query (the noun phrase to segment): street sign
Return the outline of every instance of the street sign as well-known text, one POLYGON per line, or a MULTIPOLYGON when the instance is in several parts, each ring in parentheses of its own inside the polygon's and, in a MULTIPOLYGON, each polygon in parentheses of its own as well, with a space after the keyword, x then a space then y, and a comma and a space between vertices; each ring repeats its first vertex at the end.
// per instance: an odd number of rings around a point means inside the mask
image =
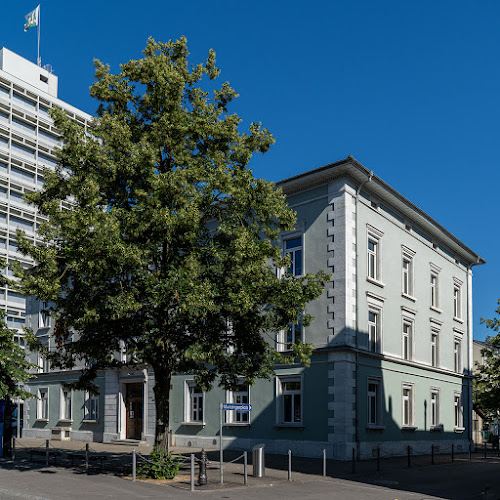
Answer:
POLYGON ((248 412, 252 410, 252 405, 248 404, 225 403, 222 403, 222 410, 231 410, 248 412))

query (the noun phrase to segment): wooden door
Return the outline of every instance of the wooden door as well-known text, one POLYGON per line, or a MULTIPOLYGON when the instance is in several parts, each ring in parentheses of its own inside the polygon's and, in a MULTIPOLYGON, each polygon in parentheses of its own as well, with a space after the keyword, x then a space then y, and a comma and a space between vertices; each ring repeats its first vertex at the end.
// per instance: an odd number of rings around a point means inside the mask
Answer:
POLYGON ((142 436, 143 422, 143 402, 144 398, 143 393, 143 383, 139 382, 140 383, 130 383, 126 384, 126 396, 125 400, 126 410, 126 439, 136 439, 140 440, 142 436))

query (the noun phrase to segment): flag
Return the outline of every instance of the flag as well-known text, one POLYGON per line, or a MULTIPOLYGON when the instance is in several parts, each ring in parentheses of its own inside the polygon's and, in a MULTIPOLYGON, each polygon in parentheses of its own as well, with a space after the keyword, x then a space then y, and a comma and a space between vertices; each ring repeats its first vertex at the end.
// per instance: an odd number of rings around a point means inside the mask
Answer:
POLYGON ((25 16, 26 22, 24 26, 24 30, 25 32, 30 28, 36 26, 38 26, 39 22, 39 17, 40 5, 38 5, 34 10, 27 15, 25 16))

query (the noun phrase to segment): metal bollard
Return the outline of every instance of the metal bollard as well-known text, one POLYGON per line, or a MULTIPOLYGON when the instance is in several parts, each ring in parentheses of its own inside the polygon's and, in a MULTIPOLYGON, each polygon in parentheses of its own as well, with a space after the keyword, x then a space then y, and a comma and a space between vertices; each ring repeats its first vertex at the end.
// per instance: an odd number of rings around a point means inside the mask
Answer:
POLYGON ((46 466, 50 465, 49 464, 49 440, 46 440, 46 466))
POLYGON ((15 452, 16 438, 14 437, 13 436, 12 452, 12 460, 15 461, 15 452))
POLYGON ((90 444, 86 443, 85 450, 85 466, 86 474, 89 474, 89 445, 90 444))
POLYGON ((291 450, 288 450, 288 481, 291 481, 292 479, 292 454, 291 450))
POLYGON ((137 449, 133 448, 132 463, 132 470, 133 482, 137 481, 136 480, 136 450, 137 449))
POLYGON ((451 449, 451 460, 453 463, 454 459, 454 445, 452 442, 451 449))
POLYGON ((195 478, 194 480, 195 472, 195 455, 193 454, 190 455, 191 457, 190 484, 190 491, 195 491, 195 478))
POLYGON ((326 473, 327 464, 326 459, 326 449, 323 449, 323 477, 326 477, 327 474, 326 473))
POLYGON ((484 443, 484 457, 486 460, 487 456, 487 445, 488 444, 484 443))
POLYGON ((207 463, 208 461, 206 452, 202 448, 201 454, 199 471, 198 482, 198 486, 202 486, 207 484, 207 476, 206 471, 207 463))
POLYGON ((247 486, 248 486, 248 462, 247 451, 245 451, 243 452, 244 464, 244 485, 247 486))
POLYGON ((469 459, 471 462, 472 458, 472 442, 469 442, 469 459))
POLYGON ((377 446, 377 472, 380 472, 380 446, 377 446))
POLYGON ((431 445, 431 464, 434 465, 434 445, 431 445))
POLYGON ((408 445, 407 449, 408 461, 408 468, 410 468, 411 467, 410 460, 411 449, 409 445, 408 445))

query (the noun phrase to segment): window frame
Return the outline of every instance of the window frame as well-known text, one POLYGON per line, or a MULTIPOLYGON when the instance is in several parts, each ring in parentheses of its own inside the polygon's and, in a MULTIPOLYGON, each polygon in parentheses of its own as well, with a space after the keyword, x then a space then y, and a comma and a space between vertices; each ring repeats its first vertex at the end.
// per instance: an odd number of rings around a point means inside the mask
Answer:
POLYGON ((441 312, 440 307, 440 283, 439 276, 441 268, 430 262, 430 308, 438 312, 441 312))
POLYGON ((456 373, 461 373, 462 369, 462 340, 459 336, 454 336, 453 341, 453 361, 454 359, 453 371, 456 373))
POLYGON ((442 428, 440 421, 440 392, 439 388, 431 388, 430 407, 430 425, 431 429, 442 428))
POLYGON ((367 428, 377 429, 381 429, 384 427, 381 425, 382 417, 382 384, 380 378, 372 377, 367 378, 367 410, 366 414, 367 418, 367 428), (374 402, 375 410, 373 415, 372 408, 372 402, 374 402), (370 391, 370 387, 372 384, 375 388, 375 391, 370 391))
POLYGON ((401 416, 402 428, 406 428, 415 429, 414 421, 414 385, 411 383, 403 382, 402 387, 402 412, 401 416), (406 415, 408 416, 408 420, 404 420, 406 415), (408 391, 408 396, 405 395, 405 391, 408 391), (408 405, 407 411, 406 411, 406 401, 408 405))
POLYGON ((305 329, 302 320, 302 316, 301 314, 297 323, 289 323, 287 330, 282 330, 278 332, 277 337, 276 348, 277 352, 287 352, 291 350, 293 345, 294 345, 299 341, 304 343, 305 339, 305 329), (289 343, 288 340, 289 333, 291 330, 291 336, 293 341, 289 343), (298 331, 299 337, 296 336, 298 331))
POLYGON ((100 407, 99 396, 98 394, 92 394, 87 391, 85 392, 84 407, 84 417, 83 422, 99 422, 99 411, 100 407), (95 409, 92 408, 93 401, 95 404, 95 409))
POLYGON ((44 303, 40 303, 40 308, 38 314, 38 329, 46 329, 50 328, 51 324, 51 317, 49 312, 47 303, 43 302, 44 303))
MULTIPOLYGON (((205 391, 201 390, 201 392, 194 392, 195 389, 199 387, 194 380, 185 380, 184 387, 185 400, 184 403, 184 424, 205 426, 205 391), (193 404, 194 402, 193 395, 196 395, 196 400, 200 401, 199 400, 201 394, 201 420, 195 420, 193 417, 193 410, 194 412, 193 404)), ((198 408, 196 410, 199 414, 200 409, 198 408)))
POLYGON ((454 394, 454 430, 463 430, 463 416, 464 410, 463 405, 462 396, 461 392, 455 391, 454 394))
POLYGON ((367 342, 366 349, 370 352, 382 354, 383 350, 383 310, 384 298, 370 292, 367 292, 367 342), (376 330, 375 328, 376 340, 374 344, 373 342, 371 336, 372 331, 369 324, 375 324, 376 330), (379 320, 376 323, 370 322, 370 314, 375 314, 379 320), (373 344, 376 349, 372 349, 373 344))
POLYGON ((454 276, 453 281, 453 319, 462 322, 463 320, 463 315, 462 310, 463 306, 462 299, 462 288, 463 282, 454 276))
MULTIPOLYGON (((251 404, 250 395, 250 385, 243 382, 245 381, 241 381, 240 387, 246 386, 246 391, 237 390, 230 390, 226 391, 226 400, 228 403, 241 404, 251 404), (241 402, 237 401, 238 396, 244 393, 246 392, 247 402, 241 402)), ((234 410, 227 410, 225 413, 226 420, 226 424, 237 426, 247 426, 251 425, 251 412, 241 412, 234 410), (238 416, 242 417, 246 416, 247 420, 246 421, 242 420, 238 421, 238 416)))
POLYGON ((431 357, 430 355, 431 366, 437 368, 439 367, 439 335, 440 331, 434 327, 431 327, 431 344, 430 342, 431 350, 431 357))
POLYGON ((48 422, 50 413, 49 412, 50 408, 49 407, 49 387, 41 387, 37 389, 37 405, 36 420, 41 421, 48 422), (46 399, 41 397, 42 392, 46 394, 46 399))
POLYGON ((74 397, 72 389, 67 389, 61 386, 60 391, 60 404, 59 421, 69 422, 73 422, 73 401, 74 397), (67 405, 67 399, 65 394, 69 394, 69 408, 67 405), (65 412, 69 409, 69 415, 65 412))
POLYGON ((276 390, 278 398, 277 413, 277 423, 279 426, 294 427, 303 427, 304 423, 304 386, 302 374, 291 374, 289 375, 279 375, 276 379, 276 390), (285 396, 290 395, 292 396, 291 410, 292 412, 292 421, 285 420, 285 396), (300 421, 295 421, 293 414, 295 399, 296 394, 300 396, 300 421), (300 390, 294 390, 286 389, 283 385, 290 382, 300 383, 300 390))
POLYGON ((402 321, 402 358, 409 361, 413 360, 414 348, 414 319, 411 319, 406 316, 403 316, 402 321), (405 332, 405 327, 409 327, 409 331, 405 332))
POLYGON ((291 264, 289 264, 294 267, 292 274, 290 271, 290 267, 281 269, 282 275, 287 276, 301 277, 305 275, 305 233, 303 229, 297 229, 297 230, 284 233, 280 235, 281 241, 281 245, 283 257, 286 257, 287 254, 291 254, 291 264), (300 238, 301 242, 300 246, 289 249, 286 248, 288 241, 294 240, 300 238), (301 273, 296 273, 296 262, 300 262, 301 270, 300 268, 301 273), (300 255, 298 259, 296 257, 296 252, 300 252, 300 255))
POLYGON ((414 299, 414 259, 416 252, 407 247, 402 244, 402 269, 401 267, 402 273, 401 292, 403 296, 414 299), (405 269, 405 263, 407 263, 407 267, 405 269))
POLYGON ((382 242, 383 232, 370 225, 367 225, 367 239, 366 243, 367 261, 367 280, 376 282, 377 284, 381 284, 382 278, 382 242), (374 249, 370 250, 370 242, 374 244, 374 249), (371 259, 372 255, 374 259, 371 259))

